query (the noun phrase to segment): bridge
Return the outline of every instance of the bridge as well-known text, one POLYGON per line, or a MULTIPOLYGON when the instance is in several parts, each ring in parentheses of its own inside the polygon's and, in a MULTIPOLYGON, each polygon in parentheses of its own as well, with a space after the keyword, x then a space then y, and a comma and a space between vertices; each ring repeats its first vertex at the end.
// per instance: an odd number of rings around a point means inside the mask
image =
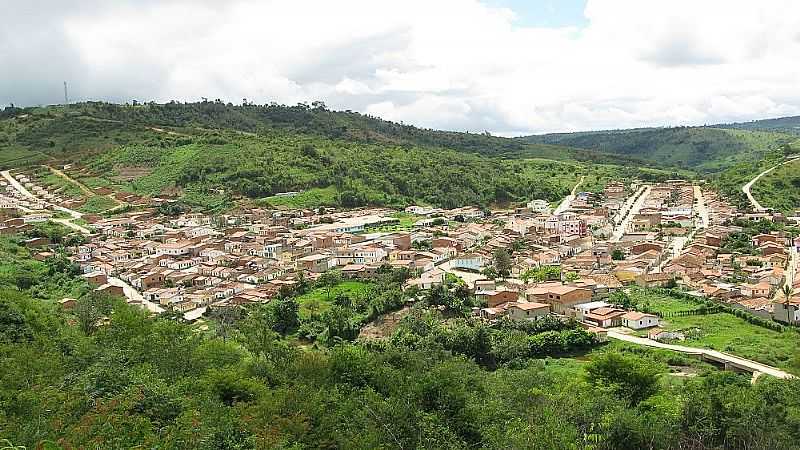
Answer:
POLYGON ((633 336, 609 330, 607 337, 635 344, 675 351, 693 356, 716 365, 726 370, 752 374, 754 383, 756 379, 763 374, 769 375, 783 379, 790 379, 796 376, 774 367, 754 361, 714 350, 661 343, 650 339, 633 336))

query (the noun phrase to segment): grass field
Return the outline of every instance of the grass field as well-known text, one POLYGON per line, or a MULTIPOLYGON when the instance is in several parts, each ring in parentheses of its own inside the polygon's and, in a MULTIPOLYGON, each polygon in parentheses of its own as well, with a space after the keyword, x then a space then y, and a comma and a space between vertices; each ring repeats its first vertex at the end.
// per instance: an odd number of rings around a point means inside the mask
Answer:
POLYGON ((82 183, 92 189, 100 187, 113 187, 113 183, 112 183, 107 179, 99 177, 91 176, 86 177, 75 177, 82 183))
POLYGON ((85 204, 78 208, 79 211, 90 214, 95 214, 100 213, 117 206, 117 203, 111 199, 105 196, 95 196, 88 199, 85 204))
POLYGON ((365 294, 371 286, 371 283, 350 280, 346 280, 331 288, 329 293, 327 289, 322 287, 315 288, 303 295, 298 297, 297 301, 300 307, 300 316, 307 319, 312 313, 320 313, 329 308, 333 300, 338 294, 343 293, 351 297, 354 297, 365 294))
POLYGON ((0 165, 4 169, 16 167, 34 163, 41 160, 45 159, 45 156, 37 152, 22 148, 14 147, 7 147, 0 145, 0 165))
MULTIPOLYGON (((713 349, 726 352, 763 363, 800 373, 800 352, 800 334, 792 330, 783 332, 774 331, 748 322, 731 314, 725 313, 702 315, 673 316, 662 320, 661 327, 669 331, 680 330, 686 334, 686 339, 681 345, 713 349)), ((686 300, 663 295, 645 293, 638 293, 634 295, 646 297, 652 310, 665 313, 692 310, 698 306, 686 300)))
POLYGON ((292 196, 272 196, 257 200, 258 205, 269 205, 274 207, 283 206, 291 209, 308 208, 314 208, 324 206, 335 206, 338 202, 338 191, 334 186, 323 188, 313 188, 292 196))
POLYGON ((664 314, 687 311, 697 309, 698 305, 650 290, 637 288, 633 288, 629 294, 632 300, 642 309, 664 314))
POLYGON ((800 208, 800 159, 795 161, 782 165, 763 177, 756 183, 752 186, 752 194, 760 203, 766 207, 774 208, 783 212, 790 213, 800 208))
POLYGON ((800 368, 797 359, 797 353, 800 348, 800 334, 794 331, 778 332, 751 324, 742 319, 726 313, 678 317, 673 317, 664 321, 663 328, 670 330, 687 330, 687 336, 686 345, 708 348, 726 352, 767 364, 783 368, 792 369, 797 373, 800 368))
POLYGON ((50 192, 57 193, 59 195, 74 198, 79 198, 83 196, 83 191, 75 184, 53 173, 48 172, 40 178, 42 184, 44 184, 50 192))

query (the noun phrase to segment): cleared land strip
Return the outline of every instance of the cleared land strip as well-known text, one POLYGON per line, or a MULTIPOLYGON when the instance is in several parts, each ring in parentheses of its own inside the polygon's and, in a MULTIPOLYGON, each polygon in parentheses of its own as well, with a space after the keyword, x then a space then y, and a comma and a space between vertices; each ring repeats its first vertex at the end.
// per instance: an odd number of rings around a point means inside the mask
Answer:
POLYGON ((74 179, 66 174, 62 171, 53 167, 46 165, 42 166, 48 168, 51 172, 76 186, 85 194, 90 197, 96 195, 91 189, 84 184, 74 179))
POLYGON ((578 187, 584 182, 585 176, 581 176, 579 180, 576 184, 572 189, 569 195, 566 196, 558 206, 553 213, 557 215, 565 211, 570 207, 572 200, 574 200, 578 187))
POLYGON ((745 194, 752 205, 755 211, 764 211, 765 209, 754 197, 751 193, 751 189, 754 184, 761 178, 767 174, 771 172, 780 166, 791 162, 797 160, 800 156, 794 156, 790 158, 763 171, 747 183, 743 185, 742 190, 745 194))
MULTIPOLYGON (((87 186, 79 181, 71 177, 62 171, 49 166, 45 165, 50 171, 77 186, 88 198, 99 196, 87 186)), ((113 212, 126 206, 128 204, 115 198, 113 194, 109 194, 104 196, 112 201, 117 205, 105 211, 106 212, 113 212)))

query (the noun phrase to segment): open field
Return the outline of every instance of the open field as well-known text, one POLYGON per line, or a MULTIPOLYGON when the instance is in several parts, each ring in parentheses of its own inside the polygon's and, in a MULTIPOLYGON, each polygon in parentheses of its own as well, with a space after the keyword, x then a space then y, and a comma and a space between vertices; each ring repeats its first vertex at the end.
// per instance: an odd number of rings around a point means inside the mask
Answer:
MULTIPOLYGON (((702 315, 672 316, 662 320, 661 328, 671 331, 683 331, 687 339, 680 344, 692 347, 707 348, 725 352, 766 364, 800 373, 800 362, 797 357, 800 349, 800 334, 793 330, 781 332, 772 330, 750 323, 743 319, 727 313, 715 313, 702 315)), ((698 306, 689 301, 664 295, 644 294, 637 294, 637 296, 645 297, 652 310, 664 313, 695 310, 698 306)))
POLYGON ((332 186, 324 188, 314 188, 289 196, 273 196, 262 198, 255 202, 260 205, 269 205, 275 207, 285 207, 293 209, 308 208, 313 208, 323 206, 335 206, 338 201, 338 190, 332 186))
POLYGON ((86 201, 82 206, 78 208, 79 211, 84 213, 95 214, 100 213, 117 206, 117 203, 113 200, 105 196, 93 196, 86 201))
POLYGON ((699 306, 690 302, 672 297, 655 291, 637 288, 633 288, 629 294, 631 298, 641 309, 658 313, 665 314, 695 310, 699 306))
POLYGON ((320 313, 329 308, 336 296, 343 293, 351 297, 357 296, 366 293, 371 284, 359 281, 345 280, 331 288, 329 293, 328 288, 318 287, 313 289, 301 296, 297 297, 297 301, 300 306, 300 315, 305 318, 310 316, 313 313, 320 313))

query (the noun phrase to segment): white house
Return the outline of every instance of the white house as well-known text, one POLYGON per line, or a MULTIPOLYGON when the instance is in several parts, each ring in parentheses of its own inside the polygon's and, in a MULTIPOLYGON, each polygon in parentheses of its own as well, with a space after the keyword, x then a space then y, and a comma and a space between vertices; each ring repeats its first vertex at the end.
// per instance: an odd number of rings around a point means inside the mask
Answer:
POLYGON ((545 214, 550 214, 551 210, 549 203, 547 201, 539 199, 535 199, 527 203, 527 208, 531 209, 533 212, 545 214))
POLYGON ((452 261, 452 267, 459 269, 468 269, 478 271, 484 266, 485 262, 483 256, 475 254, 466 254, 455 257, 452 261))
POLYGON ((659 319, 656 315, 632 311, 622 316, 622 322, 623 326, 636 330, 654 327, 659 325, 659 319))
POLYGON ((508 316, 514 319, 522 320, 526 319, 530 320, 535 319, 549 315, 551 305, 537 302, 514 302, 509 305, 508 310, 508 316))

